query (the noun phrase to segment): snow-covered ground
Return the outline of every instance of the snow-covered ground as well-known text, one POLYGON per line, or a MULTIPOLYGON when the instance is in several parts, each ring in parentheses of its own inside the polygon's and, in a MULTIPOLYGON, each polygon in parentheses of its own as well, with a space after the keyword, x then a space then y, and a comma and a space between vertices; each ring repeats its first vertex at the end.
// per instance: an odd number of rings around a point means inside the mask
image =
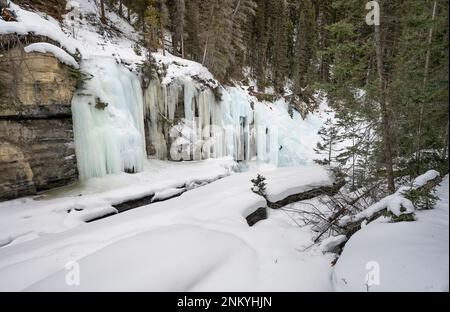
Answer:
POLYGON ((388 223, 382 218, 370 224, 355 234, 348 242, 334 270, 333 282, 337 291, 368 291, 372 292, 399 291, 444 291, 449 292, 449 177, 447 176, 437 191, 437 195, 440 199, 434 210, 416 212, 417 222, 388 223))
POLYGON ((147 160, 145 171, 133 175, 124 173, 91 179, 70 186, 52 190, 35 197, 24 198, 0 203, 0 245, 13 245, 53 233, 59 233, 80 225, 89 220, 118 211, 112 206, 130 200, 137 199, 155 194, 156 195, 183 188, 195 187, 195 183, 210 182, 229 175, 233 170, 235 163, 229 158, 214 160, 209 160, 201 162, 183 163, 171 163, 154 160, 147 160))
MULTIPOLYGON (((319 247, 302 251, 312 243, 312 233, 309 228, 300 228, 283 211, 271 211, 269 218, 253 227, 248 226, 245 217, 257 209, 266 205, 266 201, 251 191, 251 179, 256 176, 255 170, 243 173, 236 173, 212 183, 187 192, 180 197, 133 210, 88 224, 84 223, 56 234, 42 234, 34 240, 10 245, 0 248, 0 290, 9 291, 35 290, 100 291, 122 290, 127 291, 212 291, 216 290, 269 291, 327 291, 332 290, 330 280, 332 255, 323 255, 319 247), (75 260, 80 269, 80 285, 76 287, 66 284, 66 265, 75 260)), ((331 181, 324 178, 325 171, 320 166, 308 171, 309 167, 295 167, 281 170, 260 171, 267 179, 268 185, 285 181, 304 190, 321 182, 327 184, 331 181)), ((22 209, 1 210, 9 219, 2 232, 18 228, 17 221, 27 222, 24 216, 31 211, 36 213, 30 219, 42 217, 58 204, 62 207, 77 199, 63 198, 22 203, 22 209), (10 216, 10 211, 17 211, 15 219, 10 216)), ((107 198, 120 197, 138 187, 137 183, 126 188, 120 187, 111 191, 92 194, 80 197, 95 206, 94 198, 100 202, 107 198)), ((206 161, 191 166, 197 168, 194 172, 184 171, 191 177, 202 172, 205 178, 210 178, 216 161, 206 161)), ((45 223, 50 227, 51 223, 60 220, 36 220, 35 225, 45 223)), ((165 183, 173 187, 178 184, 167 177, 165 183)), ((116 176, 117 185, 128 183, 119 179, 125 178, 116 176)), ((189 169, 189 164, 177 164, 185 169, 189 169)), ((73 191, 62 191, 58 196, 65 195, 73 191)), ((115 182, 108 181, 106 185, 110 187, 115 182)), ((280 196, 275 192, 270 195, 280 196)))
MULTIPOLYGON (((323 252, 323 246, 313 244, 315 234, 310 226, 299 227, 299 215, 285 210, 269 210, 269 218, 249 228, 244 217, 266 204, 265 200, 251 191, 251 180, 258 172, 267 177, 269 194, 277 196, 270 187, 271 183, 297 186, 303 190, 322 181, 323 173, 321 167, 295 167, 266 171, 262 170, 236 173, 185 193, 180 197, 132 210, 91 223, 81 223, 76 227, 51 234, 42 234, 33 240, 11 244, 0 249, 0 290, 5 291, 249 291, 432 291, 448 291, 449 177, 445 178, 437 193, 440 199, 434 210, 417 212, 418 221, 410 223, 387 223, 383 218, 370 224, 354 235, 347 244, 334 270, 331 264, 336 255, 323 252), (367 275, 371 279, 367 288, 367 275), (72 284, 79 278, 79 285, 72 284)), ((60 190, 39 201, 22 203, 22 216, 26 218, 25 207, 41 216, 54 205, 69 202, 67 195, 83 194, 95 206, 94 199, 103 200, 109 196, 118 198, 138 187, 140 181, 151 178, 148 173, 132 176, 120 175, 91 180, 89 185, 60 190)), ((161 178, 161 188, 179 186, 177 171, 182 168, 188 175, 206 179, 228 172, 226 160, 211 160, 195 163, 170 164, 163 162, 152 163, 153 168, 161 167, 153 174, 154 184, 161 178), (170 172, 177 177, 170 180, 170 172)), ((305 207, 320 203, 314 199, 292 205, 305 207)), ((10 229, 15 228, 19 219, 9 218, 10 229)), ((4 208, 1 217, 9 215, 4 208)), ((48 218, 47 225, 56 220, 48 218)), ((153 184, 147 182, 148 189, 153 184)))

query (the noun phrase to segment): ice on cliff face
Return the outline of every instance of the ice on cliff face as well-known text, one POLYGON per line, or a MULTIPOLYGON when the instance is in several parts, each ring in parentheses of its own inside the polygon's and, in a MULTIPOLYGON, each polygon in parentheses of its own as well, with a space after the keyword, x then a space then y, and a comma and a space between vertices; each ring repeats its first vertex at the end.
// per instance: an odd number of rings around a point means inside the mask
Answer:
POLYGON ((259 164, 269 164, 275 166, 289 166, 310 164, 315 156, 313 149, 318 139, 317 132, 322 124, 321 117, 310 116, 304 121, 296 111, 291 117, 286 103, 283 99, 274 103, 260 102, 250 96, 246 90, 240 87, 221 88, 220 100, 213 90, 188 76, 181 76, 171 80, 153 79, 143 91, 139 76, 111 58, 98 57, 81 62, 82 70, 92 75, 92 79, 86 81, 84 87, 78 90, 72 102, 77 159, 81 180, 125 171, 130 172, 142 172, 146 151, 146 140, 152 152, 150 156, 160 159, 183 160, 198 160, 231 156, 238 161, 253 161, 259 164))
POLYGON ((146 156, 145 151, 143 103, 142 91, 139 77, 121 65, 116 63, 114 59, 102 57, 83 61, 82 66, 83 71, 92 75, 91 79, 87 80, 82 88, 78 89, 72 101, 72 106, 75 144, 79 173, 82 180, 126 171, 133 172, 140 172, 143 168, 143 161, 146 156))
POLYGON ((314 148, 319 138, 317 133, 322 124, 321 118, 316 116, 310 116, 304 121, 296 111, 292 116, 288 113, 288 108, 285 100, 280 100, 274 103, 259 102, 240 87, 229 87, 221 89, 221 100, 217 99, 212 90, 186 76, 162 81, 158 79, 152 80, 145 94, 146 117, 149 125, 149 142, 155 150, 155 156, 160 159, 195 160, 226 156, 231 156, 236 160, 255 161, 259 164, 270 164, 276 166, 288 166, 310 164, 315 157, 314 148), (180 103, 184 103, 184 107, 179 107, 180 103))
POLYGON ((253 111, 246 97, 226 90, 222 90, 222 97, 219 101, 212 90, 197 83, 187 76, 167 83, 162 83, 157 79, 152 80, 145 94, 146 113, 149 121, 149 140, 155 149, 155 154, 159 159, 196 160, 228 156, 232 156, 237 160, 251 160, 251 146, 250 126, 253 122, 253 111), (185 107, 178 107, 182 102, 185 107))

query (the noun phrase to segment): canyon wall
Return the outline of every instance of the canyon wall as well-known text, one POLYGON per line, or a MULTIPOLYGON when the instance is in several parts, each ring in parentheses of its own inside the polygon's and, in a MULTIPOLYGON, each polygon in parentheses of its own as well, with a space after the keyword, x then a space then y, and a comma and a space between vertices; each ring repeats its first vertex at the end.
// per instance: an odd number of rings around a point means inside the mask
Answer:
POLYGON ((34 194, 39 191, 68 184, 77 180, 78 176, 75 153, 72 123, 71 102, 78 81, 68 66, 62 65, 52 54, 34 53, 25 53, 21 47, 16 47, 0 54, 0 200, 9 199, 34 194))

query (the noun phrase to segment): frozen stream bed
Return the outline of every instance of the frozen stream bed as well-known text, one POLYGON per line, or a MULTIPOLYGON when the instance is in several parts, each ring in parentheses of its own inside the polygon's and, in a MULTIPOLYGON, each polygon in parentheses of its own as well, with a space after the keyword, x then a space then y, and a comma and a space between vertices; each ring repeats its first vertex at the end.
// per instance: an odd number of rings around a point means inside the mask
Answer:
POLYGON ((151 165, 166 167, 157 172, 134 175, 111 176, 107 183, 103 180, 91 181, 83 187, 62 190, 38 201, 27 199, 2 204, 2 236, 13 235, 18 228, 27 229, 33 234, 28 237, 24 236, 0 249, 0 290, 9 291, 38 290, 87 291, 171 291, 222 290, 331 291, 331 255, 323 255, 320 250, 312 248, 306 253, 301 251, 311 244, 312 234, 309 228, 300 228, 281 211, 271 211, 268 219, 250 228, 244 217, 267 204, 265 200, 251 191, 251 180, 259 172, 267 177, 268 191, 272 196, 281 196, 280 192, 303 190, 321 184, 328 185, 332 183, 324 169, 317 166, 303 166, 231 174, 233 162, 227 159, 200 162, 171 164, 158 162, 151 165), (122 200, 144 195, 155 190, 162 191, 196 180, 213 180, 219 177, 223 178, 204 186, 191 190, 180 197, 136 209, 91 223, 85 223, 74 217, 67 220, 67 215, 88 213, 122 200), (80 286, 71 286, 66 283, 67 265, 75 261, 80 267, 80 286), (85 207, 81 212, 74 207, 85 207), (73 207, 72 211, 67 213, 67 207, 73 207), (276 186, 270 187, 272 181, 276 186))

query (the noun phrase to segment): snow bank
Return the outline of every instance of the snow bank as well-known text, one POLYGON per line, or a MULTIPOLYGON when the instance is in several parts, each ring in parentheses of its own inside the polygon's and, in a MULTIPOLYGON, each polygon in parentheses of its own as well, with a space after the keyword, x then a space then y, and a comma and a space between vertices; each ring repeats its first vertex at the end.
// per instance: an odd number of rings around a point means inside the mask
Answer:
POLYGON ((27 46, 24 49, 26 53, 34 52, 45 53, 50 53, 54 55, 60 62, 70 66, 72 66, 75 68, 79 68, 79 66, 75 59, 70 55, 66 52, 60 48, 48 43, 42 42, 40 43, 34 43, 27 46))
POLYGON ((333 236, 329 237, 321 242, 320 246, 323 252, 332 252, 338 247, 342 244, 346 242, 348 240, 346 236, 345 235, 341 235, 339 236, 333 236))
POLYGON ((215 80, 214 76, 210 73, 208 69, 199 63, 181 58, 176 56, 172 55, 166 51, 164 56, 161 52, 152 54, 158 64, 166 66, 164 79, 160 82, 165 85, 169 85, 170 84, 179 78, 183 79, 187 77, 195 77, 209 84, 210 87, 218 87, 219 83, 215 80))
POLYGON ((419 188, 427 184, 427 182, 431 181, 439 177, 440 177, 440 173, 438 171, 434 170, 431 170, 416 178, 413 183, 413 187, 415 188, 419 188))
POLYGON ((355 234, 348 242, 335 268, 333 275, 333 282, 337 291, 350 291, 391 292, 395 291, 432 292, 449 292, 449 286, 449 177, 447 176, 442 184, 437 190, 437 194, 440 199, 435 209, 417 212, 418 221, 409 223, 388 223, 379 221, 371 223, 355 234))
MULTIPOLYGON (((255 252, 236 236, 221 232, 193 226, 176 225, 167 227, 162 230, 149 231, 113 244, 81 260, 79 264, 82 269, 83 279, 76 291, 143 291, 189 291, 221 289, 251 289, 258 268, 248 265, 257 261, 255 252), (211 285, 210 280, 221 281, 222 285, 217 284, 211 285), (227 275, 222 272, 233 272, 227 275), (105 263, 105 259, 113 259, 105 263)), ((73 286, 69 286, 65 281, 66 270, 61 270, 26 289, 26 291, 74 291, 73 286)))
POLYGON ((290 196, 308 191, 315 188, 326 186, 333 186, 333 181, 328 171, 323 167, 315 165, 310 166, 300 166, 281 168, 272 171, 262 172, 263 176, 266 177, 267 186, 266 187, 267 199, 271 202, 276 202, 284 199, 290 196))
MULTIPOLYGON (((133 210, 55 235, 49 235, 30 241, 0 249, 0 290, 14 291, 27 290, 48 291, 52 290, 65 291, 103 291, 107 290, 142 291, 330 291, 331 256, 322 254, 321 249, 311 248, 306 252, 301 252, 312 243, 312 233, 309 228, 300 228, 281 212, 277 211, 270 212, 269 219, 261 222, 250 229, 244 217, 266 204, 265 200, 251 191, 253 172, 236 174, 186 193, 181 197, 133 210), (80 287, 68 287, 65 283, 66 265, 75 261, 79 264, 81 274, 80 287)), ((125 194, 124 190, 110 190, 110 195, 119 196, 125 194)), ((204 167, 202 171, 206 176, 211 169, 204 167)), ((135 184, 127 190, 135 188, 140 184, 135 184)), ((107 197, 104 193, 96 199, 107 197)), ((200 164, 216 162, 211 160, 200 164)), ((161 175, 165 172, 161 167, 161 175)), ((169 165, 159 162, 163 166, 169 165)))

